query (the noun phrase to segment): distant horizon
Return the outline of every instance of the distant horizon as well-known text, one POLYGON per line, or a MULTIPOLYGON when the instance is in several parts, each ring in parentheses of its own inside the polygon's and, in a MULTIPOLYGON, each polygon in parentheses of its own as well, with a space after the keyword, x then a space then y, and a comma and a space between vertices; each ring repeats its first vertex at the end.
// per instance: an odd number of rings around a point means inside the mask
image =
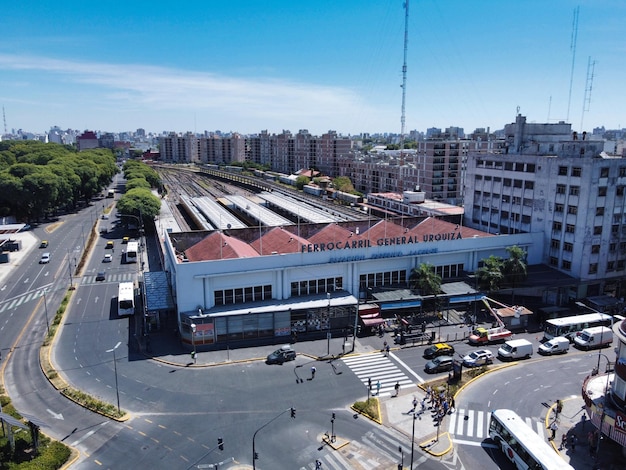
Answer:
POLYGON ((499 130, 521 113, 531 122, 554 123, 567 121, 577 133, 599 127, 621 130, 626 104, 622 77, 626 75, 626 48, 623 31, 626 3, 615 0, 529 0, 523 3, 484 0, 478 4, 459 0, 411 2, 409 6, 407 41, 405 50, 405 8, 400 0, 323 0, 300 4, 283 0, 224 2, 188 1, 176 8, 160 2, 130 7, 122 2, 110 2, 105 10, 96 12, 92 4, 70 0, 61 6, 34 0, 27 7, 15 1, 4 6, 3 42, 0 46, 0 97, 5 128, 44 134, 52 127, 119 133, 139 128, 150 129, 153 134, 216 131, 249 135, 272 129, 271 134, 306 129, 315 136, 334 130, 342 135, 401 134, 403 68, 406 54, 406 92, 404 135, 418 129, 460 127, 468 134, 479 128, 499 130))

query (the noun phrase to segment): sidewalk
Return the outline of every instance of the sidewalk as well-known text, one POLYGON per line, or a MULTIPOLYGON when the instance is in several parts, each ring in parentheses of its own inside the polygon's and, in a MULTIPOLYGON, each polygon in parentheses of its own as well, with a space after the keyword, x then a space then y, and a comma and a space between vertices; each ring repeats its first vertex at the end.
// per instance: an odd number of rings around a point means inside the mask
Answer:
MULTIPOLYGON (((6 284, 9 276, 14 268, 20 265, 28 254, 39 246, 40 241, 32 232, 24 231, 8 235, 7 238, 21 242, 21 249, 17 251, 9 253, 9 263, 0 263, 0 285, 6 284)), ((43 252, 48 250, 41 250, 43 252)))

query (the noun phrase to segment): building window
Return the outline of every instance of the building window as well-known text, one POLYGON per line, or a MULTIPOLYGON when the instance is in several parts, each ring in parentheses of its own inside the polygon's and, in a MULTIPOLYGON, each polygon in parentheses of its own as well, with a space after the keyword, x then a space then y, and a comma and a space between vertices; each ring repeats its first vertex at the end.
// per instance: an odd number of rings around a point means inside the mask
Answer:
POLYGON ((505 162, 505 170, 508 171, 512 171, 513 169, 513 163, 511 162, 505 162))
POLYGON ((513 181, 509 178, 504 178, 503 185, 503 186, 508 187, 510 187, 512 182, 513 181))
POLYGON ((602 197, 606 196, 607 192, 607 187, 599 187, 598 190, 598 197, 602 197))
POLYGON ((616 252, 617 248, 617 244, 615 243, 610 243, 609 248, 609 252, 614 253, 616 252))
POLYGON ((599 254, 600 252, 600 245, 596 244, 597 245, 592 245, 591 252, 593 254, 599 254))
POLYGON ((571 176, 574 177, 580 177, 582 172, 582 169, 579 167, 573 167, 571 171, 571 176))
POLYGON ((619 167, 619 177, 625 177, 626 175, 626 167, 619 167))
POLYGON ((553 223, 552 230, 555 231, 561 231, 562 229, 562 223, 557 221, 554 221, 553 223))
POLYGON ((559 194, 566 194, 566 185, 561 184, 557 184, 556 189, 556 193, 559 194))
POLYGON ((602 233, 602 226, 595 226, 594 229, 594 235, 601 235, 602 233))
POLYGON ((549 263, 551 266, 558 267, 558 258, 554 257, 550 257, 549 259, 549 263))
POLYGON ((562 263, 562 269, 567 270, 571 270, 571 262, 567 260, 563 260, 562 263))
POLYGON ((533 190, 534 188, 534 182, 532 181, 525 181, 524 184, 524 188, 528 190, 533 190))
POLYGON ((603 216, 604 214, 604 207, 597 207, 596 210, 596 216, 603 216))
POLYGON ((609 261, 607 264, 607 271, 609 272, 611 271, 615 271, 615 262, 613 261, 609 261))
POLYGON ((623 196, 624 194, 624 186, 617 186, 616 189, 616 196, 623 196))
POLYGON ((625 266, 625 260, 618 260, 617 265, 617 270, 621 271, 624 270, 625 266))
POLYGON ((551 239, 551 248, 556 249, 558 250, 560 247, 560 240, 556 239, 551 239))
POLYGON ((556 205, 555 203, 555 212, 558 213, 563 213, 564 211, 564 205, 562 204, 557 203, 556 205))
POLYGON ((568 170, 567 172, 568 168, 565 166, 559 166, 558 171, 558 175, 561 176, 567 176, 568 170))
POLYGON ((563 246, 563 251, 568 252, 572 252, 573 250, 573 244, 568 242, 565 242, 563 246))
POLYGON ((571 186, 569 192, 570 195, 573 196, 578 196, 580 191, 580 190, 579 186, 571 186))
POLYGON ((535 171, 535 164, 530 164, 529 162, 526 167, 526 171, 530 173, 534 173, 535 171))
POLYGON ((576 215, 577 213, 577 206, 568 205, 568 214, 576 215))
POLYGON ((503 203, 509 203, 510 201, 510 196, 508 195, 502 195, 501 198, 503 203))
POLYGON ((607 167, 602 167, 600 171, 600 176, 601 178, 605 178, 609 176, 609 168, 607 167))
POLYGON ((575 225, 571 224, 566 224, 566 233, 575 233, 575 225))
POLYGON ((518 179, 515 179, 513 182, 514 187, 517 188, 522 188, 523 184, 523 181, 518 179))
POLYGON ((619 225, 612 225, 611 230, 611 234, 615 236, 619 233, 619 225))
POLYGON ((591 274, 596 274, 598 269, 598 265, 597 263, 593 263, 589 265, 589 268, 588 273, 591 274))

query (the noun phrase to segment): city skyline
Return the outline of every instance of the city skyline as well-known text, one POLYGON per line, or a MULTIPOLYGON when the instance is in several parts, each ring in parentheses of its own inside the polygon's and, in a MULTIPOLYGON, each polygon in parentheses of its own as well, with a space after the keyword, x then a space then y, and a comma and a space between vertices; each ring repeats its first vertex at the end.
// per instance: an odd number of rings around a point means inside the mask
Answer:
MULTIPOLYGON (((88 4, 71 1, 61 8, 40 1, 30 2, 29 8, 14 3, 5 7, 6 24, 0 54, 0 102, 5 110, 5 127, 43 133, 52 127, 119 132, 142 128, 155 133, 216 131, 254 134, 266 129, 271 133, 307 129, 318 136, 332 129, 343 135, 366 133, 400 133, 404 24, 405 12, 400 1, 351 0, 300 5, 278 0, 261 4, 254 2, 186 2, 173 11, 164 3, 134 3, 132 9, 118 1, 100 12, 88 4)), ((534 0, 521 4, 488 0, 478 5, 454 0, 445 4, 411 1, 409 11, 405 131, 460 126, 468 133, 480 127, 496 130, 514 121, 518 110, 532 122, 571 122, 573 130, 588 130, 600 126, 615 130, 622 127, 620 112, 625 104, 619 81, 626 67, 621 26, 626 15, 626 6, 616 0, 539 2, 534 0), (577 54, 571 54, 574 34, 577 54), (577 8, 578 28, 573 27, 577 8)))

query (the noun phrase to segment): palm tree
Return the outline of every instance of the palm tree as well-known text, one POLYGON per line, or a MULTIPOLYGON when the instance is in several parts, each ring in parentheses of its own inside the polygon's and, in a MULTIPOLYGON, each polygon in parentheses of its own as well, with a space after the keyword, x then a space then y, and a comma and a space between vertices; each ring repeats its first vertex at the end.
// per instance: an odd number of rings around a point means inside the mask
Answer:
POLYGON ((422 263, 419 267, 412 269, 409 278, 410 285, 412 289, 418 289, 423 296, 430 295, 435 295, 439 292, 442 281, 441 277, 435 273, 434 266, 428 263, 422 263))
POLYGON ((504 279, 503 271, 503 262, 502 258, 492 255, 483 260, 483 266, 477 269, 478 282, 481 288, 487 289, 490 293, 499 290, 500 286, 504 279))
POLYGON ((507 282, 511 284, 513 288, 520 283, 526 280, 527 276, 526 253, 523 249, 517 246, 506 247, 506 249, 509 254, 509 258, 503 262, 503 272, 506 278, 507 282))

